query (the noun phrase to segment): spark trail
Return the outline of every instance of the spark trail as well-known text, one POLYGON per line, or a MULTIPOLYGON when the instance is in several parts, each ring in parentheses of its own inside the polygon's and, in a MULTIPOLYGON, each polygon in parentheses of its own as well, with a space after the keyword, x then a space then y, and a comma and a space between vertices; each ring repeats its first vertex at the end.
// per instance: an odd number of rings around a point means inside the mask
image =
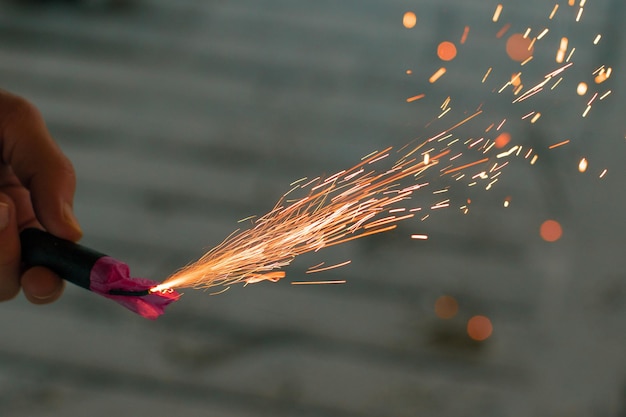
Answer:
MULTIPOLYGON (((453 183, 464 179, 471 188, 484 180, 489 191, 509 162, 501 159, 520 156, 534 166, 539 156, 533 149, 521 144, 509 145, 510 135, 498 132, 511 116, 498 121, 488 120, 482 137, 462 139, 453 135, 452 131, 483 114, 481 103, 478 110, 439 133, 418 144, 413 143, 396 150, 390 147, 366 156, 354 166, 325 178, 301 179, 291 184, 291 188, 268 213, 258 218, 246 218, 253 223, 250 228, 236 231, 197 261, 179 270, 150 291, 158 291, 176 288, 202 288, 223 287, 217 294, 240 282, 245 285, 264 281, 279 281, 285 277, 284 268, 300 255, 395 229, 399 222, 419 216, 422 221, 431 215, 426 212, 453 206, 451 199, 444 199, 423 207, 412 198, 416 191, 431 187, 424 174, 428 171, 431 177, 449 177, 453 183), (493 139, 487 135, 497 125, 493 139)), ((568 48, 568 38, 562 38, 556 59, 559 66, 531 87, 523 88, 521 71, 508 75, 493 91, 512 94, 512 103, 529 102, 537 95, 556 88, 565 72, 574 64, 570 60, 575 48, 568 48)), ((506 44, 506 53, 523 68, 532 60, 534 50, 544 38, 549 37, 549 28, 544 28, 531 41, 529 28, 525 34, 512 34, 506 44)), ((597 85, 611 76, 611 69, 601 66, 592 74, 597 85)), ((586 116, 594 102, 602 100, 612 92, 594 91, 582 116, 586 116)), ((351 261, 326 266, 322 263, 310 268, 307 273, 321 272, 347 265, 351 261)), ((450 114, 452 100, 449 95, 442 105, 438 120, 450 114)), ((535 124, 539 119, 541 112, 534 110, 518 118, 535 124)), ((487 86, 497 73, 490 65, 479 84, 487 86)), ((415 14, 406 12, 403 23, 406 29, 414 28, 416 22, 415 14)), ((450 70, 442 66, 428 81, 434 83, 450 70)), ((419 92, 406 99, 407 103, 422 102, 426 94, 419 92)), ((492 18, 494 23, 500 19, 504 7, 499 3, 492 18)), ((292 284, 344 283, 340 281, 299 281, 292 284)), ((568 144, 568 139, 545 147, 549 150, 568 144)), ((468 38, 469 26, 465 26, 460 44, 465 44, 468 38)), ((500 39, 511 25, 507 23, 495 36, 500 39)), ((447 192, 448 188, 439 186, 431 195, 447 192)), ((464 213, 468 212, 469 200, 458 208, 464 213)), ((427 235, 413 234, 412 239, 427 240, 427 235)), ((554 18, 559 5, 555 5, 548 19, 554 18)), ((450 61, 456 53, 440 59, 450 61)), ((593 43, 597 44, 600 39, 598 34, 593 43)), ((577 93, 584 96, 586 89, 577 93)), ((606 168, 599 177, 606 174, 606 168)))

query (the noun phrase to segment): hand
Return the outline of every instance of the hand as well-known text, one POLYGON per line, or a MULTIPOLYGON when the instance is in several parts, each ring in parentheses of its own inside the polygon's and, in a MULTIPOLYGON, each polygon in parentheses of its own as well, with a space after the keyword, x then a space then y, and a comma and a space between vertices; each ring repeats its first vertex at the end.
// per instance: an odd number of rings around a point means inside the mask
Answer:
POLYGON ((27 299, 36 304, 44 304, 57 300, 63 291, 64 283, 58 276, 46 268, 36 267, 23 271, 21 265, 19 231, 27 227, 39 227, 59 237, 73 241, 80 239, 82 232, 74 216, 72 206, 75 187, 75 175, 72 165, 52 139, 38 110, 26 100, 4 91, 0 90, 0 301, 14 298, 22 288, 27 299))

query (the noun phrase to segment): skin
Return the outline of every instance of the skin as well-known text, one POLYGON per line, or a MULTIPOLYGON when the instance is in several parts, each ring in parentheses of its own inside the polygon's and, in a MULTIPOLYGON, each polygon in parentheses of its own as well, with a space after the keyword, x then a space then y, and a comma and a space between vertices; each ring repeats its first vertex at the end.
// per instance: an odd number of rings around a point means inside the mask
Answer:
POLYGON ((24 271, 21 265, 19 231, 28 227, 39 227, 59 237, 73 241, 80 239, 82 233, 73 213, 72 207, 75 188, 75 173, 71 163, 53 140, 39 111, 29 101, 0 89, 0 301, 12 299, 22 290, 29 301, 35 304, 46 304, 54 301, 61 296, 64 286, 63 281, 50 270, 39 266, 24 271))

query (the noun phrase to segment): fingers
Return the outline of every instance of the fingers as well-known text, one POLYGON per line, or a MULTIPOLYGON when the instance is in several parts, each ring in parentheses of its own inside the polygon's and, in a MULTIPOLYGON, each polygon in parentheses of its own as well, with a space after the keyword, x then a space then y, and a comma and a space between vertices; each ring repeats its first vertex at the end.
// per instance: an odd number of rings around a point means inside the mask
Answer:
POLYGON ((5 194, 0 194, 0 301, 8 300, 13 298, 19 293, 20 287, 20 280, 19 276, 20 270, 20 243, 18 233, 14 206, 11 200, 5 194))
POLYGON ((22 98, 0 91, 0 141, 2 148, 2 160, 9 165, 22 184, 30 191, 32 204, 37 218, 46 230, 57 236, 74 241, 78 240, 83 235, 73 212, 72 205, 75 188, 75 174, 71 163, 63 154, 51 137, 39 112, 32 104, 22 98))
POLYGON ((22 288, 27 299, 34 304, 44 304, 52 302, 59 298, 64 288, 64 283, 54 272, 42 267, 35 267, 28 270, 20 277, 21 262, 20 249, 20 243, 14 205, 11 199, 4 194, 0 194, 0 301, 5 301, 14 298, 22 288))
POLYGON ((62 295, 64 288, 64 282, 54 273, 48 269, 43 267, 33 267, 28 270, 22 275, 21 284, 24 294, 31 303, 38 304, 46 304, 57 300, 62 295))

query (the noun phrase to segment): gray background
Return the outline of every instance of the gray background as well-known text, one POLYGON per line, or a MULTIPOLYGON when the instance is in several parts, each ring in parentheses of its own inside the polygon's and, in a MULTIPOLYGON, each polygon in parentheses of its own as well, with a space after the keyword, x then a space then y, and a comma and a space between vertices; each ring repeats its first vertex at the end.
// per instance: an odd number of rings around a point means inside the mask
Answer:
MULTIPOLYGON (((85 232, 84 243, 128 262, 136 275, 160 280, 219 242, 237 227, 237 219, 268 211, 293 180, 349 167, 370 151, 425 136, 425 126, 448 94, 457 116, 485 101, 486 117, 497 122, 504 117, 516 143, 534 147, 540 155, 537 164, 511 163, 494 189, 471 191, 472 209, 465 217, 455 208, 435 213, 427 222, 404 222, 398 231, 323 252, 289 267, 287 281, 232 288, 220 297, 190 290, 160 320, 151 323, 109 302, 70 285, 59 303, 37 308, 20 299, 0 305, 0 416, 108 416, 115 415, 238 416, 626 416, 626 307, 624 195, 623 51, 622 0, 589 0, 581 23, 572 21, 576 10, 563 2, 554 22, 546 19, 554 3, 541 1, 506 2, 500 22, 490 22, 497 1, 266 1, 148 0, 117 4, 0 2, 0 77, 2 87, 31 99, 42 111, 52 133, 75 164, 79 179, 75 208, 85 232), (560 36, 569 36, 576 63, 559 89, 517 107, 479 82, 489 65, 501 76, 520 67, 509 61, 494 35, 506 21, 514 24, 510 31, 552 29, 528 70, 529 82, 556 67, 554 55, 560 36), (602 63, 614 66, 614 76, 597 90, 614 92, 582 119, 586 101, 572 93, 576 85, 602 63), (349 280, 345 286, 291 286, 289 280, 303 280, 305 268, 322 260, 339 261, 352 258, 352 265, 314 278, 349 280), (444 77, 432 87, 425 80, 441 65, 433 51, 441 40, 458 41, 466 24, 471 34, 444 77), (495 332, 485 343, 473 343, 465 333, 465 321, 475 313, 490 316, 495 332), (460 302, 459 316, 447 322, 436 317, 432 306, 440 294, 454 295, 460 302), (561 221, 564 237, 551 245, 538 238, 539 224, 550 217, 561 221), (400 20, 407 9, 418 13, 418 25, 409 31, 400 20), (518 120, 529 109, 539 109, 544 116, 534 125, 518 120), (591 161, 588 172, 580 175, 576 168, 582 155, 591 161), (546 146, 569 137, 571 144, 548 152, 546 146), (426 91, 427 99, 407 105, 405 98, 426 91), (410 233, 429 233, 429 241, 411 241, 410 233), (598 32, 605 35, 597 48, 591 42, 598 32), (509 195, 513 204, 505 210, 501 203, 509 195)), ((459 188, 454 201, 471 194, 467 188, 459 188)), ((477 135, 469 127, 458 130, 461 137, 477 135)))

